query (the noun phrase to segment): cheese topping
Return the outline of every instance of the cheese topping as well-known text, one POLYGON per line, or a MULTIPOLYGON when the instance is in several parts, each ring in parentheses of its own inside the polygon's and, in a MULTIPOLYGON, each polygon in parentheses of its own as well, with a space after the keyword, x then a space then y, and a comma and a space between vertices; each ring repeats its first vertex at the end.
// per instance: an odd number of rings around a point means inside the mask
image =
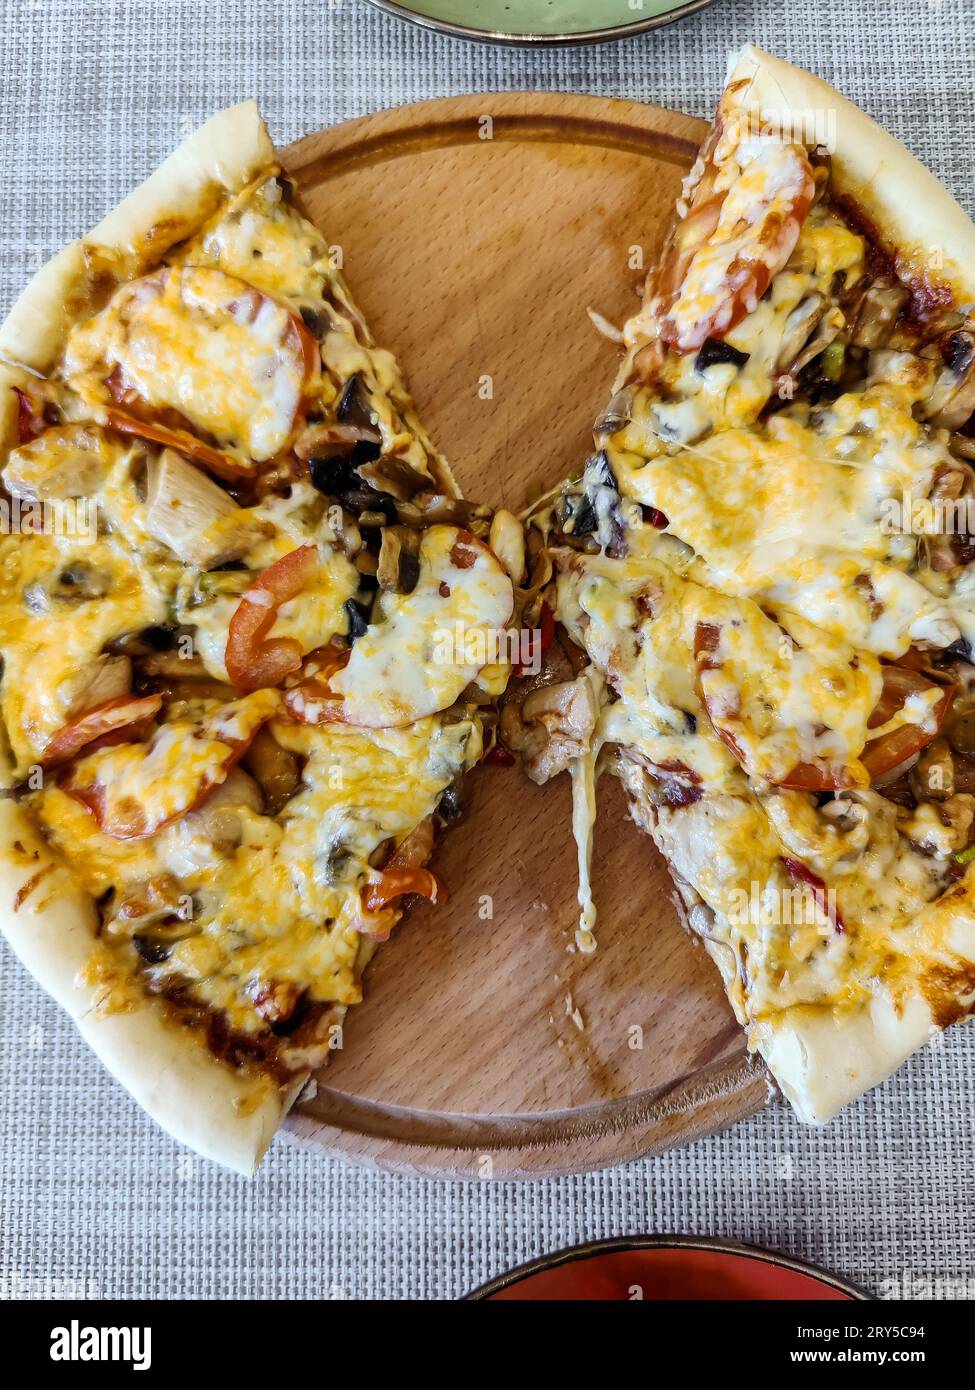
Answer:
POLYGON ((105 394, 99 383, 118 373, 117 397, 133 397, 158 410, 174 409, 193 425, 257 463, 269 459, 288 445, 313 366, 294 316, 285 306, 242 280, 217 270, 188 267, 161 271, 118 290, 107 308, 71 333, 65 359, 66 379, 89 398, 105 394))

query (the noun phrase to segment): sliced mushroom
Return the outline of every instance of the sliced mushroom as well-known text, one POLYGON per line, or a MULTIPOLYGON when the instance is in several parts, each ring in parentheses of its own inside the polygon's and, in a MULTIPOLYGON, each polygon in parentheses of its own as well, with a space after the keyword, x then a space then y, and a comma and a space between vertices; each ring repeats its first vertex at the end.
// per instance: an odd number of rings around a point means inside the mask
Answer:
POLYGON ((944 738, 938 737, 921 753, 910 775, 912 789, 919 800, 947 801, 955 792, 954 762, 949 742, 944 738))
POLYGON ((294 454, 304 462, 324 454, 339 454, 352 451, 356 444, 365 443, 377 446, 381 444, 381 435, 370 425, 340 422, 308 425, 301 433, 294 446, 294 454))
POLYGON ((625 428, 631 422, 633 408, 634 390, 633 386, 625 386, 613 396, 595 423, 594 432, 597 436, 604 435, 610 436, 625 428))
POLYGON ((429 485, 430 479, 419 472, 403 459, 390 456, 384 456, 375 461, 367 463, 358 468, 358 474, 360 478, 378 491, 390 495, 398 501, 408 501, 416 494, 429 485))
POLYGON ((105 482, 113 463, 113 453, 102 430, 94 426, 67 424, 46 430, 36 438, 11 451, 2 476, 5 487, 12 496, 36 499, 60 499, 94 495, 105 482))
POLYGON ((509 702, 502 711, 500 726, 502 739, 507 746, 521 755, 525 772, 535 783, 542 784, 568 767, 570 763, 587 751, 595 725, 596 709, 590 680, 584 675, 573 681, 550 685, 533 690, 518 709, 516 702, 509 702))
POLYGON ((384 590, 400 594, 409 594, 414 590, 419 579, 420 567, 419 556, 421 536, 419 532, 404 526, 383 527, 377 570, 377 577, 380 587, 384 590))
POLYGON ((127 656, 101 656, 80 678, 77 690, 68 709, 69 715, 77 714, 120 696, 128 694, 131 688, 132 662, 127 656))
MULTIPOLYGON (((942 467, 937 474, 929 495, 929 500, 937 507, 946 510, 949 504, 959 501, 971 484, 971 472, 963 466, 942 467)), ((959 534, 957 530, 943 530, 923 538, 930 568, 937 573, 947 573, 959 564, 958 548, 959 534)))
POLYGON ((849 337, 853 345, 868 349, 884 347, 893 332, 899 316, 910 299, 910 291, 895 278, 885 276, 877 279, 869 286, 863 296, 849 337))
MULTIPOLYGON (((823 315, 816 332, 792 364, 790 372, 794 375, 800 372, 811 362, 831 346, 845 327, 845 317, 840 309, 833 308, 823 315)), ((839 365, 836 375, 837 380, 842 373, 842 345, 837 344, 840 354, 839 365)))
POLYGON ((975 337, 971 331, 956 331, 942 340, 941 348, 944 365, 923 408, 925 417, 934 427, 957 431, 963 427, 975 410, 975 337))
POLYGON ((822 294, 814 293, 801 302, 787 317, 785 321, 782 340, 774 369, 777 374, 788 373, 819 324, 826 310, 827 302, 822 294))
POLYGON ((149 465, 147 529, 153 536, 171 549, 185 564, 202 569, 208 569, 241 557, 269 534, 271 528, 239 506, 213 481, 174 450, 166 449, 149 465))
POLYGON ((516 517, 508 510, 501 508, 495 514, 490 527, 489 542, 491 548, 503 564, 514 584, 521 584, 526 574, 524 531, 516 517))
POLYGON ((243 825, 240 813, 242 808, 258 813, 262 812, 262 798, 260 788, 255 780, 237 766, 232 769, 224 781, 209 794, 203 804, 184 818, 183 825, 191 835, 199 833, 218 850, 227 851, 236 848, 243 838, 243 825))

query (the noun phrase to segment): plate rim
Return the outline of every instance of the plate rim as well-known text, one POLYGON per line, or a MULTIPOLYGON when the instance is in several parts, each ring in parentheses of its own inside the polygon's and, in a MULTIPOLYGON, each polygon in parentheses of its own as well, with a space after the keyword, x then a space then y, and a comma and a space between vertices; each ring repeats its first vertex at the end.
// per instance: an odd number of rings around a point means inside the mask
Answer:
POLYGON ((848 1295, 852 1301, 876 1301, 876 1296, 861 1286, 812 1263, 783 1252, 721 1236, 696 1236, 660 1233, 656 1234, 637 1234, 603 1238, 565 1247, 549 1254, 537 1256, 483 1283, 461 1297, 461 1301, 485 1301, 493 1295, 538 1274, 605 1254, 652 1249, 679 1250, 687 1249, 742 1256, 785 1270, 810 1276, 825 1285, 848 1295))
POLYGON ((532 49, 594 45, 619 41, 667 26, 713 5, 714 0, 685 0, 672 10, 642 19, 580 32, 552 35, 513 33, 464 25, 423 15, 398 0, 367 0, 375 8, 430 32, 443 34, 476 43, 532 49))

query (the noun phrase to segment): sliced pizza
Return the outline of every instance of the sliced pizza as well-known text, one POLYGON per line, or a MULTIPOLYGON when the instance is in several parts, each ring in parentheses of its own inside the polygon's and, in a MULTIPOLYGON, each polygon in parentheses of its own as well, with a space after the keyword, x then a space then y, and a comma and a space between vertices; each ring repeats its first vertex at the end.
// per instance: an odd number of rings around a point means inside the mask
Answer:
MULTIPOLYGON (((823 82, 751 47, 735 56, 713 128, 685 182, 675 224, 648 284, 643 308, 624 328, 625 356, 584 472, 532 516, 533 548, 543 543, 555 569, 552 591, 571 663, 560 681, 502 716, 502 726, 537 780, 572 767, 584 874, 596 771, 608 765, 625 783, 634 816, 667 858, 695 930, 718 965, 737 1016, 801 1118, 819 1122, 886 1076, 941 1027, 969 1015, 975 996, 975 305, 975 228, 950 195, 890 136, 823 82)), ((592 948, 595 912, 583 880, 579 946, 592 948)))
POLYGON ((374 343, 320 232, 301 215, 253 102, 215 116, 101 224, 39 271, 0 330, 3 499, 14 524, 0 542, 0 695, 5 795, 0 802, 0 926, 31 972, 72 1014, 84 1036, 137 1100, 178 1139, 243 1172, 253 1169, 293 1097, 340 1042, 343 1011, 360 999, 363 967, 415 894, 437 902, 444 889, 427 866, 440 828, 460 814, 462 777, 493 746, 496 702, 511 672, 505 633, 521 612, 522 531, 511 516, 465 501, 418 421, 394 358, 374 343))

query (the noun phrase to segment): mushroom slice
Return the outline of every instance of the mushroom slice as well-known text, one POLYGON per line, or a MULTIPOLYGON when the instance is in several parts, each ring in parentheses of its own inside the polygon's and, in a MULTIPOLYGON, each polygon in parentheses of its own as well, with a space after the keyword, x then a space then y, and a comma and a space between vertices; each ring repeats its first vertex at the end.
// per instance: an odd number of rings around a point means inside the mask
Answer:
POLYGON ((332 662, 326 671, 285 692, 285 704, 292 718, 316 725, 336 721, 367 727, 391 727, 407 725, 451 706, 483 667, 506 659, 505 628, 514 607, 513 583, 493 552, 469 532, 450 526, 433 526, 421 535, 418 582, 409 594, 381 590, 374 604, 375 619, 340 662, 332 662))
POLYGON ((236 504, 224 490, 174 450, 166 449, 149 465, 147 529, 153 536, 171 549, 183 563, 201 569, 208 569, 241 557, 270 533, 270 527, 236 504))
POLYGON ((502 718, 502 732, 513 749, 521 754, 524 770, 531 780, 541 785, 566 769, 589 748, 596 721, 597 711, 591 681, 584 673, 574 680, 541 687, 531 692, 515 714, 509 714, 514 705, 506 706, 502 718))
POLYGON ((94 495, 103 486, 118 455, 101 428, 96 426, 77 424, 62 424, 46 430, 35 438, 11 451, 2 475, 5 487, 12 496, 33 499, 64 499, 94 495))
POLYGON ((924 406, 924 416, 934 427, 957 431, 963 427, 975 410, 975 337, 971 332, 959 331, 950 334, 942 343, 944 366, 924 406))
POLYGON ((79 681, 77 693, 72 701, 69 712, 73 714, 128 694, 131 688, 132 664, 130 657, 123 655, 102 655, 85 671, 79 681))
POLYGON ((871 350, 885 346, 892 333, 898 317, 910 298, 910 291, 898 281, 890 277, 880 277, 869 286, 862 299, 849 339, 853 345, 871 350))
POLYGON ((781 374, 789 371, 817 328, 826 310, 826 298, 818 292, 807 297, 785 319, 783 335, 775 365, 775 372, 781 374))
POLYGON ((524 529, 512 512, 502 508, 496 512, 492 521, 489 534, 489 543, 491 548, 501 561, 515 585, 520 585, 526 577, 526 565, 524 529))
POLYGON ((383 527, 377 570, 377 578, 381 589, 398 594, 409 594, 415 589, 420 573, 419 557, 421 533, 405 526, 383 527))

